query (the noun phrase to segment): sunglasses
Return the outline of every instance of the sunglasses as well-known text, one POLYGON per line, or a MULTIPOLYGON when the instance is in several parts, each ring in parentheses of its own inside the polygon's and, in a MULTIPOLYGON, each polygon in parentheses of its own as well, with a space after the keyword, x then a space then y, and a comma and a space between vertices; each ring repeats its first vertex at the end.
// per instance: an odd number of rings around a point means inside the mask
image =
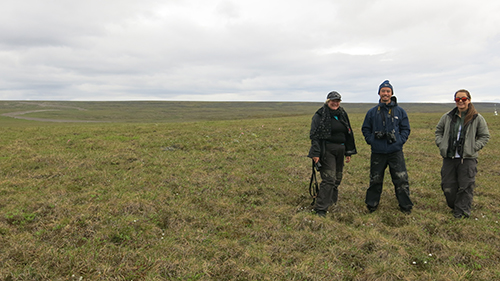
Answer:
POLYGON ((459 98, 461 97, 456 97, 455 100, 455 102, 459 102, 460 101, 464 102, 468 100, 468 97, 463 97, 459 98))

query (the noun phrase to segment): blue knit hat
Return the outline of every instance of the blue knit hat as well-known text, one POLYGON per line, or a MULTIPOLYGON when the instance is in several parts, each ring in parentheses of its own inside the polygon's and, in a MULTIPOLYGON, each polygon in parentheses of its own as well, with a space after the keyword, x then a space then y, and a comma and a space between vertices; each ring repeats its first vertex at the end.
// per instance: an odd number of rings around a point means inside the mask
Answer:
POLYGON ((378 94, 380 94, 380 90, 385 87, 387 87, 391 89, 393 96, 394 94, 393 86, 390 84, 389 80, 385 80, 379 87, 378 92, 378 94))

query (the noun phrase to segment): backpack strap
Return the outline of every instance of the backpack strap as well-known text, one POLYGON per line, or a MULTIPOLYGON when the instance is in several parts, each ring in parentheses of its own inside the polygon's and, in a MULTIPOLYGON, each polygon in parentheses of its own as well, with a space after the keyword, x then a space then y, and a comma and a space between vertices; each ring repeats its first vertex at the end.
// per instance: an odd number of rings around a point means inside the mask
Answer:
POLYGON ((310 196, 314 199, 313 200, 311 204, 313 206, 317 197, 317 195, 319 191, 319 183, 318 185, 316 174, 316 170, 314 160, 312 160, 312 172, 310 180, 309 189, 310 196))

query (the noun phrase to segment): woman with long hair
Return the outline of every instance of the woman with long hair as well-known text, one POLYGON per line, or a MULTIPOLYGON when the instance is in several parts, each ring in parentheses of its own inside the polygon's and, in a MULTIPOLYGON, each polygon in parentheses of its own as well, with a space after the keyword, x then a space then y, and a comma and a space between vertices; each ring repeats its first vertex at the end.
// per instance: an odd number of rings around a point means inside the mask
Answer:
POLYGON ((438 147, 443 160, 441 172, 441 187, 444 193, 447 204, 452 210, 454 217, 459 218, 466 218, 470 217, 475 185, 475 177, 477 173, 477 165, 478 151, 484 147, 489 140, 490 136, 486 121, 477 111, 471 101, 471 95, 469 91, 462 89, 456 92, 454 96, 456 107, 452 110, 442 116, 436 127, 435 136, 435 142, 438 147))

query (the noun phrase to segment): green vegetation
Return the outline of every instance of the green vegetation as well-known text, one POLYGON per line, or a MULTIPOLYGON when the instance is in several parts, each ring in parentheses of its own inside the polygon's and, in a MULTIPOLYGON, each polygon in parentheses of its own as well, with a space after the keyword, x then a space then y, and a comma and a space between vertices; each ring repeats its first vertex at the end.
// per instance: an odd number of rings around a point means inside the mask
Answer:
MULTIPOLYGON (((345 105, 350 114, 359 152, 346 167, 338 204, 323 219, 312 214, 308 192, 310 161, 306 156, 309 146, 308 135, 311 117, 320 104, 268 103, 208 103, 183 103, 188 108, 171 118, 165 108, 174 106, 168 102, 114 103, 57 102, 58 108, 62 105, 78 107, 86 110, 66 109, 58 116, 43 112, 25 115, 49 119, 75 119, 114 122, 91 123, 49 123, 1 117, 0 164, 0 280, 492 280, 499 279, 500 246, 499 141, 500 118, 476 106, 488 122, 492 138, 480 155, 475 199, 471 219, 453 219, 441 192, 439 175, 441 159, 434 144, 434 126, 450 105, 407 105, 413 132, 405 148, 414 209, 411 215, 405 215, 398 210, 390 177, 386 176, 381 205, 375 213, 369 214, 364 207, 364 194, 368 183, 369 149, 359 131, 368 104, 345 105), (241 104, 248 108, 243 115, 241 104)), ((0 102, 0 114, 40 109, 38 105, 15 102, 0 102)))

